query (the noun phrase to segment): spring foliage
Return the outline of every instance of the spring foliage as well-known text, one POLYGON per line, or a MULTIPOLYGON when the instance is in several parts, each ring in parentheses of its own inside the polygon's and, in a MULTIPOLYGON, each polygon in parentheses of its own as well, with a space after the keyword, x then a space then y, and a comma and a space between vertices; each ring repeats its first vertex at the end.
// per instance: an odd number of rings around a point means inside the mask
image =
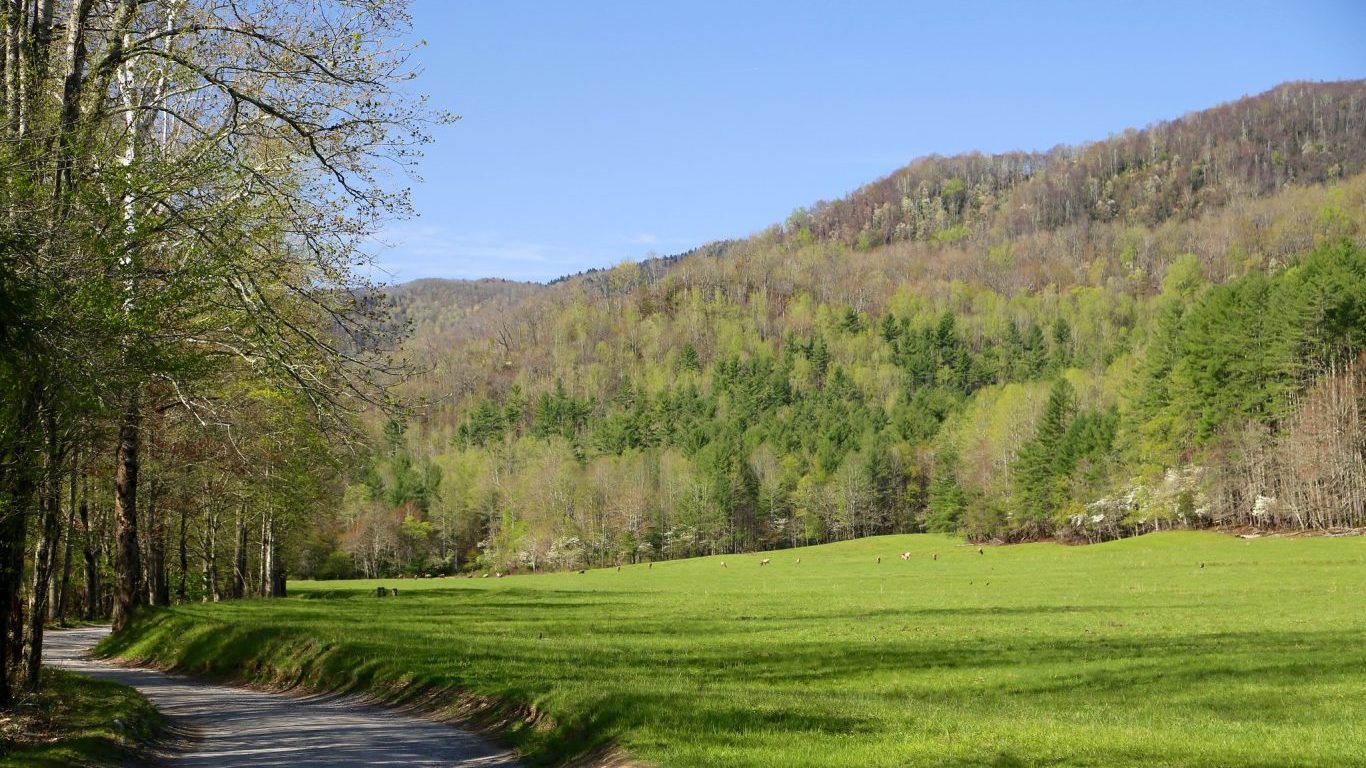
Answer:
MULTIPOLYGON (((1176 525, 1291 525, 1322 528, 1366 523, 1360 449, 1360 403, 1366 274, 1361 245, 1366 196, 1356 152, 1328 137, 1321 146, 1342 162, 1296 153, 1304 186, 1274 183, 1224 150, 1279 151, 1238 139, 1238 114, 1267 129, 1266 111, 1286 110, 1286 126, 1307 106, 1358 109, 1337 99, 1360 84, 1296 87, 1071 152, 1108 187, 1128 189, 1095 215, 1063 214, 1094 205, 1092 185, 1053 157, 990 193, 958 172, 1014 161, 953 158, 920 162, 841 201, 794 214, 782 227, 681 255, 568 278, 546 288, 506 285, 499 307, 470 315, 457 335, 434 312, 411 315, 428 370, 409 390, 430 403, 367 471, 383 475, 397 465, 427 467, 437 481, 424 517, 434 528, 415 560, 400 527, 373 524, 389 511, 377 486, 341 515, 339 547, 363 557, 366 572, 566 567, 782 547, 891 532, 958 531, 977 539, 1105 539, 1176 525), (940 236, 915 236, 922 224, 871 239, 843 221, 858 201, 923 181, 944 213, 940 236), (1219 177, 1160 204, 1138 181, 1184 167, 1191 184, 1191 158, 1169 152, 1204 130, 1219 177), (1323 431, 1330 414, 1352 417, 1309 472, 1287 473, 1289 447, 1323 431), (1030 223, 1012 213, 1044 187, 1050 214, 1030 223)), ((876 205, 863 208, 868 226, 883 221, 876 205)))

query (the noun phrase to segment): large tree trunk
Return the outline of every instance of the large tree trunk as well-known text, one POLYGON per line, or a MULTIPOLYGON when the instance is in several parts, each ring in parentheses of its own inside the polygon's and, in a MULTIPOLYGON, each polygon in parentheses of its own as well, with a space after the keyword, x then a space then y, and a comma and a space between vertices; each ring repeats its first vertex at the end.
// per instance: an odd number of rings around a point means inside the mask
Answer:
POLYGON ((140 570, 137 528, 137 482, 138 484, 141 410, 139 393, 135 391, 128 398, 117 438, 114 510, 115 531, 113 629, 118 632, 126 628, 138 604, 140 595, 139 584, 140 570))
POLYGON ((236 521, 236 536, 234 546, 233 585, 232 583, 231 598, 238 599, 245 597, 249 589, 247 573, 247 534, 245 502, 238 506, 236 521))
POLYGON ((27 387, 17 414, 16 430, 5 450, 5 461, 0 461, 0 707, 11 707, 14 701, 10 673, 20 660, 22 633, 22 613, 20 593, 26 544, 29 511, 35 499, 38 482, 34 452, 41 446, 39 412, 40 388, 36 382, 27 387))
POLYGON ((60 524, 61 475, 63 451, 54 414, 49 410, 46 417, 47 445, 47 469, 43 499, 40 505, 40 520, 35 554, 28 615, 29 623, 27 643, 26 686, 28 690, 37 692, 40 682, 43 637, 48 610, 49 586, 54 572, 61 531, 60 524))
POLYGON ((10 672, 19 660, 12 637, 16 632, 22 639, 22 633, 19 586, 22 578, 28 511, 32 490, 23 488, 21 481, 11 486, 11 501, 0 522, 0 546, 4 547, 0 555, 0 707, 10 707, 13 702, 13 693, 10 684, 10 672))

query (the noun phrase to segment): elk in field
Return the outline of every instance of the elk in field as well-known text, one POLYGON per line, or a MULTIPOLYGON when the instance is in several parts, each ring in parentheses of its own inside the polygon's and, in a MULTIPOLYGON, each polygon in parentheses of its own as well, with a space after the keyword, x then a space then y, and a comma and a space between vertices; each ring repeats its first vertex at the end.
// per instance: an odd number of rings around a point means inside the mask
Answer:
POLYGON ((900 554, 900 559, 904 561, 908 561, 911 557, 911 552, 904 552, 900 554))
POLYGON ((770 558, 763 558, 759 563, 760 567, 768 564, 772 561, 771 560, 770 558))

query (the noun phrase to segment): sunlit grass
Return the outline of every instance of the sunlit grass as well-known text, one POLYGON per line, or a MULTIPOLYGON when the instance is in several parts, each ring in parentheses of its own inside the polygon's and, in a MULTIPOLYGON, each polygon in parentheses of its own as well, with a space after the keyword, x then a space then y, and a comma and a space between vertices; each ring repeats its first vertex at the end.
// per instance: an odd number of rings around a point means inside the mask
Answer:
POLYGON ((458 688, 549 713, 557 727, 508 729, 507 739, 547 763, 614 742, 643 760, 666 765, 1366 765, 1366 539, 1242 539, 1207 533, 1167 533, 1089 547, 1036 544, 978 550, 942 536, 894 536, 760 555, 726 556, 567 574, 480 579, 389 580, 291 584, 291 599, 177 608, 151 615, 109 648, 124 655, 153 657, 189 670, 328 688, 367 688, 401 698, 401 691, 458 688), (380 599, 368 594, 376 584, 400 588, 399 597, 380 599))

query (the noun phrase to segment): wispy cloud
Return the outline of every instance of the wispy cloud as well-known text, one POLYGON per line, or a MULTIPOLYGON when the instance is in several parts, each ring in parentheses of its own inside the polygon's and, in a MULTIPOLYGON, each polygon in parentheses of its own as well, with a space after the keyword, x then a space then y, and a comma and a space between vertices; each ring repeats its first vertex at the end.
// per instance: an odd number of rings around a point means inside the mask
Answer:
POLYGON ((440 277, 473 279, 495 277, 516 280, 544 281, 593 267, 610 267, 624 260, 637 260, 656 253, 675 253, 697 245, 697 238, 665 236, 650 232, 602 234, 596 247, 584 252, 572 251, 559 246, 507 237, 497 231, 456 232, 440 222, 401 222, 376 235, 370 246, 375 261, 369 276, 381 282, 394 283, 426 277, 440 277))
POLYGON ((665 236, 650 232, 639 232, 635 233, 617 233, 612 238, 615 242, 629 246, 645 248, 652 250, 672 250, 689 248, 698 244, 696 238, 680 236, 665 236))
POLYGON ((439 224, 417 223, 403 223, 389 228, 374 238, 375 276, 388 282, 398 282, 424 277, 450 277, 467 278, 498 277, 519 280, 540 280, 557 271, 549 248, 541 244, 508 239, 495 232, 454 233, 439 224))

